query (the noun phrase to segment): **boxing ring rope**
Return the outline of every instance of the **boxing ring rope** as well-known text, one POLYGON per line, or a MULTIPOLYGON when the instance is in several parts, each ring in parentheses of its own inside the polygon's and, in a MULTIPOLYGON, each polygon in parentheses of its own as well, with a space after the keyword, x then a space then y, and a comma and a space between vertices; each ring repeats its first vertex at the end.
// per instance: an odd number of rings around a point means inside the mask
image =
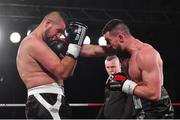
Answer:
MULTIPOLYGON (((101 106, 104 104, 102 103, 70 103, 69 105, 73 107, 79 107, 84 106, 84 107, 88 106, 93 107, 101 106)), ((25 104, 0 104, 0 107, 25 107, 25 104)))
MULTIPOLYGON (((70 103, 69 105, 72 107, 96 107, 103 106, 103 103, 70 103)), ((25 107, 25 104, 0 104, 0 107, 25 107)), ((173 106, 180 106, 180 103, 176 102, 178 103, 172 103, 173 106)))

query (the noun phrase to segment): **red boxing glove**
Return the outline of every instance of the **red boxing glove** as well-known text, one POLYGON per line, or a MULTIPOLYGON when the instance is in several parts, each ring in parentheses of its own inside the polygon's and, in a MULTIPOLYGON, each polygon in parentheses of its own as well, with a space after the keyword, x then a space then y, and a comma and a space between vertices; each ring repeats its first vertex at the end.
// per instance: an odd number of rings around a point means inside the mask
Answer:
POLYGON ((122 91, 128 94, 133 94, 134 88, 135 88, 137 84, 131 80, 129 80, 126 74, 122 72, 118 72, 120 73, 116 73, 111 75, 110 76, 107 81, 106 85, 108 89, 115 91, 120 90, 118 91, 122 91))

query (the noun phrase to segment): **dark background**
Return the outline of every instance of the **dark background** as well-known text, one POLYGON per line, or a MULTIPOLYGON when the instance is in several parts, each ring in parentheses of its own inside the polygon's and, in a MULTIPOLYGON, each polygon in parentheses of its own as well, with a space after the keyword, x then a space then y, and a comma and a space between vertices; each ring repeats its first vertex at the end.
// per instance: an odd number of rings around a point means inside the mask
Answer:
MULTIPOLYGON (((26 89, 24 85, 21 81, 16 68, 16 55, 19 44, 14 44, 10 42, 9 37, 11 33, 15 31, 21 33, 21 40, 26 36, 27 30, 32 24, 38 24, 46 13, 52 10, 60 10, 68 22, 73 21, 80 21, 88 25, 88 34, 91 39, 91 44, 98 44, 98 39, 100 36, 103 25, 109 20, 113 18, 117 18, 125 20, 128 24, 133 35, 137 38, 152 45, 159 51, 164 62, 164 85, 168 92, 173 103, 177 103, 180 102, 179 74, 180 62, 179 46, 180 22, 180 4, 179 0, 147 0, 149 1, 141 0, 15 0, 0 0, 0 74, 0 104, 10 103, 19 104, 24 104, 26 100, 26 89)), ((88 58, 80 57, 76 68, 74 76, 65 81, 65 89, 66 95, 70 103, 99 103, 103 102, 104 86, 107 76, 104 67, 104 57, 98 58, 88 58)), ((24 107, 0 107, 0 118, 24 118, 24 107)), ((73 118, 95 118, 99 107, 73 107, 73 118)), ((176 115, 176 118, 180 118, 180 106, 174 106, 176 115)))

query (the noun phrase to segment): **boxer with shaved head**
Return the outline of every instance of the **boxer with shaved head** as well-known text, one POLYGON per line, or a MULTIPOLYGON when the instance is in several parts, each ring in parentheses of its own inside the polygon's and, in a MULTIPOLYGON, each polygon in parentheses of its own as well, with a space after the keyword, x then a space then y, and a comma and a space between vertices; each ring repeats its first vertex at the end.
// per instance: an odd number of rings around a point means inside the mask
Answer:
POLYGON ((20 76, 26 87, 27 87, 28 95, 26 106, 26 115, 27 119, 53 119, 70 118, 71 114, 71 110, 65 98, 63 81, 72 75, 74 69, 77 61, 82 44, 86 34, 87 26, 81 23, 77 22, 73 22, 66 26, 65 22, 61 15, 58 11, 53 11, 48 13, 34 31, 23 39, 19 47, 17 57, 17 68, 20 76), (65 38, 60 37, 64 34, 65 38))

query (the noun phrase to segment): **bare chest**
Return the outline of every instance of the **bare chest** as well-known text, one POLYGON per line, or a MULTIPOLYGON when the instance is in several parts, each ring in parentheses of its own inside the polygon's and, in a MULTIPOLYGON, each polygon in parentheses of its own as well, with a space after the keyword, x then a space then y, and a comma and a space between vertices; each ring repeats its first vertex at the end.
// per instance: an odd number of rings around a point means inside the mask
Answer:
POLYGON ((136 56, 132 56, 129 60, 126 61, 127 66, 127 70, 129 77, 133 80, 138 81, 136 82, 141 82, 142 80, 142 72, 139 67, 136 59, 136 56))

